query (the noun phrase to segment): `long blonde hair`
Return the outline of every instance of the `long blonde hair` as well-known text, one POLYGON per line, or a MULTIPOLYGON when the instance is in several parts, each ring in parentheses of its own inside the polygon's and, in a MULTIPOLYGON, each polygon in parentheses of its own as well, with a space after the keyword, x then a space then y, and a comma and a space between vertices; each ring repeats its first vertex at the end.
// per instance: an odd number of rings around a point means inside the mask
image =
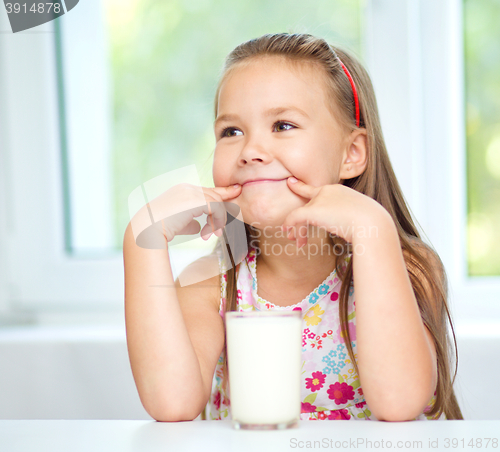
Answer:
MULTIPOLYGON (((379 202, 390 214, 396 225, 408 273, 423 321, 433 337, 437 356, 438 377, 434 403, 430 411, 426 411, 426 415, 437 418, 444 412, 447 419, 463 419, 453 389, 458 363, 458 356, 454 331, 448 307, 448 285, 445 269, 437 253, 421 239, 394 173, 384 141, 373 87, 367 71, 355 57, 346 51, 330 45, 323 39, 307 34, 278 33, 265 35, 240 44, 226 58, 215 96, 215 117, 218 111, 218 98, 222 84, 234 69, 262 57, 272 56, 283 58, 291 64, 290 68, 298 67, 293 63, 314 65, 326 75, 328 103, 336 118, 347 131, 356 129, 352 87, 338 59, 344 63, 352 77, 358 92, 360 115, 359 127, 366 129, 368 150, 367 167, 361 175, 345 180, 343 184, 379 202), (447 330, 447 319, 450 324, 453 336, 455 360, 455 371, 452 380, 451 373, 453 348, 447 330)), ((336 237, 333 243, 342 243, 343 254, 337 255, 336 268, 342 282, 339 297, 339 313, 341 329, 349 355, 357 373, 357 363, 354 357, 348 325, 348 297, 353 275, 353 256, 345 267, 345 259, 349 251, 349 246, 342 238, 336 237)), ((225 312, 237 310, 236 269, 234 265, 227 272, 227 290, 225 312)), ((254 237, 251 226, 244 224, 248 247, 254 237)), ((227 353, 224 357, 224 374, 227 375, 227 353)), ((231 251, 228 245, 229 256, 231 251)))

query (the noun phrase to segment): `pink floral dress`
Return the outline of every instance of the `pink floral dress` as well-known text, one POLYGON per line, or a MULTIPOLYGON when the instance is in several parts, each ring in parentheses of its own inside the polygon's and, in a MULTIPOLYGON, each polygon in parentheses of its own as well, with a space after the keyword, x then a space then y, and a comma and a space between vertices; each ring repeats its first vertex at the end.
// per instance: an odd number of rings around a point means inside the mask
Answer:
MULTIPOLYGON (((288 310, 300 310, 303 314, 302 353, 301 420, 369 420, 376 419, 371 412, 363 396, 363 390, 359 378, 349 357, 344 339, 341 335, 338 308, 341 281, 337 276, 335 270, 301 302, 294 305, 284 307, 275 305, 257 296, 256 259, 256 252, 254 248, 250 248, 247 256, 237 269, 237 311, 288 310)), ((231 419, 229 394, 224 391, 222 365, 224 357, 224 349, 216 366, 212 384, 212 391, 202 419, 231 419)), ((351 286, 348 302, 348 321, 353 350, 356 358, 356 319, 354 287, 351 286)), ((227 277, 219 253, 219 260, 221 279, 221 296, 219 312, 223 319, 226 296, 226 285, 227 277)), ((423 413, 415 419, 421 420, 432 419, 423 413)), ((344 265, 348 263, 352 255, 346 257, 344 265)))

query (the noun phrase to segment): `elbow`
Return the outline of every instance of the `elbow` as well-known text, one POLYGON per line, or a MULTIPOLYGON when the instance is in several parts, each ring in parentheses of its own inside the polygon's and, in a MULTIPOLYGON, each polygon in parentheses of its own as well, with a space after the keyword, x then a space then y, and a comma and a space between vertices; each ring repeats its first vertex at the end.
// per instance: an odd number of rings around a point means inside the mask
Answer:
POLYGON ((402 422, 411 421, 415 419, 419 414, 412 415, 414 414, 409 414, 403 410, 388 410, 386 409, 380 412, 373 412, 378 421, 389 422, 402 422))
POLYGON ((407 383, 403 385, 391 384, 387 385, 382 391, 379 390, 374 394, 365 390, 365 396, 371 411, 377 420, 389 422, 403 422, 417 419, 424 411, 431 400, 436 388, 436 369, 431 367, 431 369, 421 374, 411 383, 404 379, 407 383))
POLYGON ((165 413, 164 414, 156 415, 152 415, 150 414, 153 419, 158 422, 178 422, 193 421, 197 416, 194 417, 190 416, 186 416, 182 413, 175 413, 171 414, 165 413))
POLYGON ((403 422, 415 420, 424 410, 427 405, 428 401, 427 399, 424 404, 421 398, 417 400, 411 397, 407 397, 391 403, 386 402, 381 407, 369 407, 377 420, 388 422, 403 422))
POLYGON ((147 384, 144 383, 137 385, 140 400, 147 413, 155 420, 159 422, 178 422, 195 420, 202 412, 206 407, 209 397, 203 393, 200 387, 198 391, 192 386, 189 387, 190 391, 184 391, 179 387, 167 384, 160 388, 150 382, 147 384))
POLYGON ((156 398, 147 402, 141 400, 146 412, 155 420, 159 422, 174 422, 191 421, 197 418, 205 408, 206 402, 204 404, 198 403, 194 403, 193 398, 189 400, 179 400, 175 398, 169 397, 167 399, 163 398, 156 398))
POLYGON ((175 422, 192 421, 198 417, 201 412, 197 412, 192 410, 187 409, 184 407, 164 406, 154 409, 150 408, 148 409, 145 407, 149 415, 155 420, 159 422, 175 422))

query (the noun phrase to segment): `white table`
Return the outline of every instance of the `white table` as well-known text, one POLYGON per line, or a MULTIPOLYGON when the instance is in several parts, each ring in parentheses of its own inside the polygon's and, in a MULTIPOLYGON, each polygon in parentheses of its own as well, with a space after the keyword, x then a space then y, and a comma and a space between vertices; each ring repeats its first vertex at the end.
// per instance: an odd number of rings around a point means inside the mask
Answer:
POLYGON ((405 450, 459 450, 490 451, 500 450, 491 441, 486 449, 486 438, 500 438, 500 421, 420 421, 397 423, 362 421, 301 421, 299 428, 279 431, 250 431, 234 430, 229 421, 197 421, 173 423, 164 423, 152 421, 106 420, 0 420, 0 451, 5 452, 77 452, 81 451, 96 452, 140 452, 159 451, 163 452, 212 451, 262 452, 266 451, 321 450, 380 450, 384 449, 405 450), (446 447, 446 438, 458 440, 458 448, 446 447), (482 438, 482 448, 476 446, 478 438, 482 438), (468 446, 470 439, 474 440, 474 448, 468 446))

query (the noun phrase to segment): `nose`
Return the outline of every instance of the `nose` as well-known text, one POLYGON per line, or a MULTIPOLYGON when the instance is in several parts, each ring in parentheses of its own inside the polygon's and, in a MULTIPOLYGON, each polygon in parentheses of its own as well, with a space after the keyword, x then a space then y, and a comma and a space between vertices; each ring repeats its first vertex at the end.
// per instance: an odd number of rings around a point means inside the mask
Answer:
POLYGON ((268 163, 272 160, 272 156, 268 150, 266 150, 262 142, 255 139, 251 139, 246 143, 241 151, 239 158, 238 163, 242 166, 249 164, 264 163, 264 164, 268 163))

